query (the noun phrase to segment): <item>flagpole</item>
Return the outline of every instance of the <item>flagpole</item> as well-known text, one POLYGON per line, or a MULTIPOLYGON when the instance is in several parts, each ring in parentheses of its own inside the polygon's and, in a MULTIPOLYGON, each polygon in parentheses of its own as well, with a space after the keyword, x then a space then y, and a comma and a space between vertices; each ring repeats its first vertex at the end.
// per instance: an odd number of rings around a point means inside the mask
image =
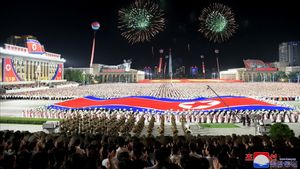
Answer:
POLYGON ((207 84, 207 89, 208 89, 212 90, 217 97, 221 100, 226 107, 230 110, 230 108, 220 96, 208 85, 207 84))
POLYGON ((169 48, 169 73, 171 81, 172 84, 172 74, 173 76, 172 69, 172 61, 171 48, 169 48))
POLYGON ((217 68, 218 74, 218 79, 220 79, 220 70, 219 61, 218 57, 219 51, 218 49, 214 49, 216 50, 214 51, 216 55, 217 68))
POLYGON ((94 53, 95 43, 96 31, 94 31, 93 43, 92 48, 91 56, 90 65, 90 69, 92 66, 94 57, 94 53))
POLYGON ((204 59, 204 55, 201 55, 200 57, 202 60, 202 67, 203 79, 205 79, 205 66, 204 59))
POLYGON ((92 68, 94 57, 94 51, 95 47, 96 35, 97 30, 100 28, 100 23, 95 21, 95 22, 92 23, 91 26, 94 32, 92 49, 91 53, 90 68, 92 68))

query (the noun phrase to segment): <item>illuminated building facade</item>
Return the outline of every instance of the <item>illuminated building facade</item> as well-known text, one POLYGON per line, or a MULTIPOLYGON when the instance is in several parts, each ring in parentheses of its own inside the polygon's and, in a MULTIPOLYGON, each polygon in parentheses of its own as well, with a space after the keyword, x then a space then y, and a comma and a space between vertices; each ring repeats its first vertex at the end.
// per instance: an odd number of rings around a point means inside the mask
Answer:
POLYGON ((44 48, 36 38, 32 36, 12 36, 4 46, 0 48, 0 81, 1 85, 25 84, 29 84, 39 82, 43 83, 56 82, 60 82, 64 81, 63 78, 64 65, 65 59, 61 58, 61 55, 56 53, 46 52, 44 48))
POLYGON ((263 62, 262 60, 252 59, 246 59, 248 60, 243 60, 245 67, 246 68, 241 68, 229 69, 225 71, 221 71, 220 74, 220 79, 231 80, 239 80, 247 82, 275 81, 275 76, 278 71, 279 70, 272 65, 273 64, 263 62))

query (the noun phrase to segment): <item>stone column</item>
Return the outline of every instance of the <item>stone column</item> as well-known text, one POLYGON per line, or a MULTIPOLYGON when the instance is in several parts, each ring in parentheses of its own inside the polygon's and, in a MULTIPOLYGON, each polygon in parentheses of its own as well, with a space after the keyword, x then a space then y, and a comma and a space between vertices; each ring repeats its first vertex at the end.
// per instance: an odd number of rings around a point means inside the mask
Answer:
POLYGON ((31 81, 31 62, 29 59, 27 62, 27 80, 30 81, 31 81))
POLYGON ((49 63, 47 63, 46 66, 46 74, 47 80, 51 80, 49 77, 49 63))
POLYGON ((27 81, 27 76, 28 78, 27 71, 27 64, 28 64, 27 60, 24 60, 23 64, 24 62, 24 81, 27 81))
POLYGON ((134 75, 132 72, 131 76, 132 80, 131 82, 135 82, 134 75))

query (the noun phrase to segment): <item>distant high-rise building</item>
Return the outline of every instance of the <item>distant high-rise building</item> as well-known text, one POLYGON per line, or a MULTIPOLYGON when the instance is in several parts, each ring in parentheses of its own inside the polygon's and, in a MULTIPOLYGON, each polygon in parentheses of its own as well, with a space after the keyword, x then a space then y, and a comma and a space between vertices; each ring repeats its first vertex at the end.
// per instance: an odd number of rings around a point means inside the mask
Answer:
POLYGON ((293 41, 289 42, 284 42, 280 44, 279 45, 279 62, 281 63, 285 63, 290 66, 300 66, 300 41, 293 41))

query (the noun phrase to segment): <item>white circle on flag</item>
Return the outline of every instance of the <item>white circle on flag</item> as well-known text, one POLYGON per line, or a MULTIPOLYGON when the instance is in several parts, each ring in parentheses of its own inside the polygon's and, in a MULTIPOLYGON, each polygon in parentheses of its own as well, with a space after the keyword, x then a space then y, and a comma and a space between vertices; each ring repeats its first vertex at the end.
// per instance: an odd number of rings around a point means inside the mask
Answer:
POLYGON ((178 106, 185 109, 203 109, 215 106, 221 103, 220 101, 214 100, 204 100, 202 101, 192 102, 188 102, 180 103, 178 106))
POLYGON ((10 64, 6 64, 6 65, 5 67, 6 71, 10 71, 11 69, 11 65, 10 64))
POLYGON ((62 71, 61 67, 60 69, 59 67, 58 72, 61 73, 62 71))
POLYGON ((32 50, 36 50, 37 48, 36 44, 32 44, 32 50))

